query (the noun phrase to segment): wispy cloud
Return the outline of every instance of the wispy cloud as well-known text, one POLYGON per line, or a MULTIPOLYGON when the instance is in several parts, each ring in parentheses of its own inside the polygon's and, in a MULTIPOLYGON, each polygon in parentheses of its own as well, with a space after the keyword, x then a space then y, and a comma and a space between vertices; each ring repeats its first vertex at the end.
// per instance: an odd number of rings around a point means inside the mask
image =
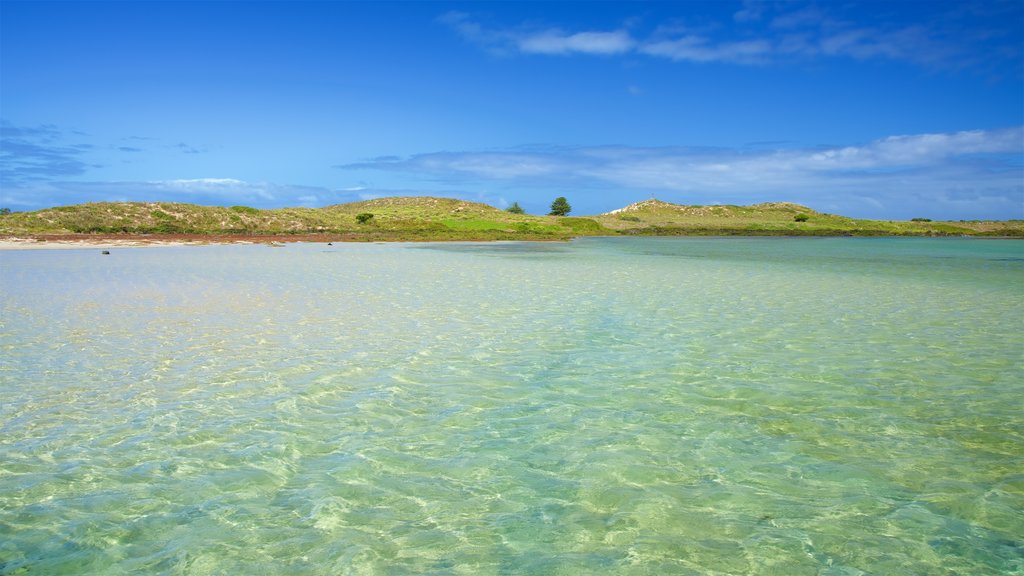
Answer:
POLYGON ((760 20, 764 13, 766 6, 764 2, 760 0, 744 0, 742 8, 734 14, 734 20, 741 22, 747 22, 760 20))
POLYGON ((978 206, 990 210, 997 203, 1005 218, 1024 218, 1024 127, 1006 129, 895 136, 860 145, 803 149, 763 149, 605 147, 545 148, 474 152, 442 152, 344 165, 338 168, 395 172, 434 182, 487 186, 503 183, 522 189, 572 185, 576 190, 635 190, 641 196, 654 194, 669 200, 683 198, 702 204, 712 198, 735 202, 778 200, 801 201, 820 208, 873 217, 903 217, 894 210, 924 210, 930 203, 949 204, 971 196, 985 201, 978 206))
POLYGON ((766 201, 796 201, 820 210, 861 217, 884 218, 934 217, 939 218, 1024 218, 1024 126, 1004 129, 891 136, 859 145, 800 148, 764 143, 739 149, 668 147, 528 147, 503 150, 428 153, 405 157, 386 157, 337 166, 362 178, 374 172, 399 186, 379 187, 365 180, 344 189, 271 183, 224 177, 112 182, 63 179, 23 180, 0 189, 0 205, 21 209, 96 201, 176 201, 215 205, 245 204, 258 207, 319 206, 394 195, 428 195, 457 197, 501 205, 509 198, 542 206, 556 192, 569 195, 580 213, 597 213, 621 207, 624 197, 637 200, 653 196, 669 201, 702 204, 720 202, 743 204, 766 201))
POLYGON ((390 157, 334 166, 341 169, 366 169, 413 173, 437 177, 446 181, 455 181, 466 178, 476 178, 492 180, 548 179, 559 174, 570 174, 565 170, 574 164, 574 156, 582 151, 575 149, 549 148, 542 152, 522 150, 471 152, 443 152, 420 154, 408 158, 390 157))
POLYGON ((199 154, 204 152, 205 150, 200 149, 191 145, 181 142, 174 146, 182 152, 186 154, 199 154))
POLYGON ((861 146, 825 147, 808 149, 744 150, 714 148, 576 147, 525 148, 502 151, 428 153, 405 158, 391 157, 337 166, 344 169, 366 168, 497 179, 529 179, 559 174, 581 176, 601 175, 621 183, 637 183, 631 178, 624 179, 613 174, 656 174, 659 182, 668 168, 689 175, 691 170, 728 173, 734 178, 747 179, 741 174, 749 174, 751 180, 761 180, 766 173, 793 172, 842 172, 917 169, 957 160, 974 161, 994 155, 1007 155, 1006 166, 1020 168, 1019 154, 1024 154, 1024 128, 998 129, 887 137, 861 146), (653 166, 664 167, 652 171, 653 166))
POLYGON ((649 55, 663 57, 678 61, 705 62, 725 62, 749 64, 763 62, 777 50, 771 42, 764 40, 753 40, 734 42, 715 42, 707 38, 695 35, 688 35, 679 38, 649 42, 644 44, 639 48, 641 52, 649 55))
POLYGON ((140 184, 150 190, 177 195, 194 195, 217 196, 225 199, 236 198, 249 198, 261 200, 273 200, 276 186, 263 182, 254 183, 232 178, 197 178, 195 179, 180 179, 148 181, 140 184))
POLYGON ((566 33, 560 30, 549 30, 540 33, 523 36, 518 40, 520 50, 527 53, 554 54, 582 53, 587 54, 618 54, 627 52, 633 49, 635 43, 626 31, 566 33))
POLYGON ((145 181, 102 181, 62 180, 23 183, 18 186, 5 186, 0 195, 2 205, 19 209, 29 209, 89 202, 114 201, 158 201, 183 202, 210 205, 227 205, 240 204, 263 208, 293 206, 320 206, 358 200, 358 193, 315 186, 292 185, 258 181, 254 182, 231 178, 195 178, 145 181))
POLYGON ((76 143, 68 143, 64 132, 52 125, 30 127, 16 126, 7 122, 0 122, 0 182, 4 186, 13 186, 56 178, 64 178, 82 175, 92 166, 84 159, 84 154, 92 148, 90 144, 76 143))
POLYGON ((450 12, 440 17, 439 21, 451 27, 468 40, 498 52, 519 52, 529 54, 565 55, 574 53, 600 55, 606 55, 626 53, 634 48, 635 42, 625 30, 567 32, 557 28, 551 28, 535 30, 506 30, 488 29, 472 19, 468 14, 460 12, 450 12))
POLYGON ((992 13, 966 12, 964 8, 957 7, 916 19, 874 19, 867 23, 843 12, 841 6, 820 6, 815 4, 747 2, 733 14, 733 19, 697 29, 690 28, 678 22, 662 23, 645 33, 632 26, 601 30, 595 29, 566 30, 560 27, 487 26, 466 13, 452 12, 438 18, 466 40, 491 51, 504 54, 590 55, 640 54, 652 57, 699 63, 766 64, 797 59, 848 58, 859 60, 894 60, 932 67, 966 67, 994 59, 1017 59, 1021 58, 1020 33, 1004 22, 1018 22, 1022 15, 1020 7, 1012 3, 990 5, 992 13))

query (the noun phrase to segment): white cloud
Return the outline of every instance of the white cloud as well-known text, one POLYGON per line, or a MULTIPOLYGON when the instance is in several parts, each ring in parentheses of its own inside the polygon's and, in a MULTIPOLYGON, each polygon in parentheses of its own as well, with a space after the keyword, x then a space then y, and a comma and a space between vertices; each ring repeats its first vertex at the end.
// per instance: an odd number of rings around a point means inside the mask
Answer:
POLYGON ((978 155, 1012 155, 1024 153, 1024 129, 1018 127, 1001 130, 981 130, 946 133, 891 136, 864 145, 805 149, 757 150, 613 147, 524 149, 500 152, 428 153, 404 159, 391 159, 341 166, 340 168, 365 168, 501 180, 514 179, 549 178, 555 175, 597 177, 625 183, 622 174, 634 175, 648 184, 680 176, 680 180, 693 181, 693 176, 708 174, 739 181, 758 181, 771 174, 822 174, 936 167, 947 162, 972 164, 978 155))
POLYGON ((770 23, 770 28, 787 30, 819 27, 829 22, 829 18, 816 6, 800 7, 790 11, 780 13, 773 17, 770 23))
POLYGON ((664 57, 677 61, 710 62, 719 61, 739 63, 751 63, 763 61, 765 57, 771 54, 773 47, 767 40, 755 40, 736 42, 714 43, 703 37, 689 35, 673 40, 665 40, 648 43, 642 46, 640 51, 646 54, 664 57))
POLYGON ((882 139, 861 147, 847 147, 826 150, 809 155, 805 160, 807 169, 860 169, 864 170, 933 165, 963 157, 985 154, 1011 154, 1024 151, 1024 131, 1020 128, 986 131, 980 130, 945 133, 893 136, 882 139))
POLYGON ((800 200, 813 206, 828 202, 871 217, 900 217, 892 211, 905 202, 954 204, 968 192, 991 207, 998 206, 1004 213, 988 217, 1024 218, 1024 127, 1007 129, 892 136, 862 145, 803 149, 716 149, 611 147, 527 149, 498 152, 435 153, 339 167, 355 169, 373 169, 403 173, 416 178, 481 186, 502 181, 518 189, 549 188, 571 184, 576 190, 630 190, 667 197, 687 195, 698 198, 731 198, 736 201, 800 200), (881 206, 877 215, 864 212, 873 205, 881 206))
POLYGON ((550 54, 562 54, 577 53, 605 55, 626 53, 633 49, 635 43, 625 31, 601 32, 582 32, 571 34, 567 34, 557 30, 550 30, 545 32, 519 37, 517 43, 520 50, 525 53, 550 54))
POLYGON ((480 40, 485 34, 481 25, 471 20, 469 15, 463 12, 455 11, 451 11, 437 18, 438 22, 447 25, 456 30, 459 34, 468 39, 473 40, 480 40))
MULTIPOLYGON (((589 30, 567 31, 557 27, 488 27, 462 12, 451 12, 438 19, 468 41, 497 53, 557 55, 583 54, 602 55, 639 54, 676 61, 762 64, 794 59, 849 58, 860 60, 885 59, 935 67, 967 67, 1008 58, 1015 62, 1020 58, 1019 34, 1011 28, 993 29, 993 18, 966 18, 955 6, 912 21, 889 21, 874 17, 870 22, 851 20, 844 7, 746 1, 730 22, 705 24, 701 33, 696 33, 677 22, 669 26, 655 25, 648 34, 640 34, 637 22, 611 30, 589 30)), ((1019 20, 1020 9, 1007 9, 1004 22, 1019 20)))
POLYGON ((757 0, 744 0, 742 9, 734 13, 734 20, 741 22, 747 22, 760 20, 763 16, 765 8, 764 2, 757 0))
POLYGON ((558 55, 578 54, 609 55, 627 53, 634 49, 635 42, 625 30, 566 32, 556 28, 536 30, 489 29, 471 19, 469 15, 461 12, 450 12, 437 19, 442 23, 451 27, 465 39, 498 53, 515 52, 529 54, 558 55))
POLYGON ((512 150, 504 152, 475 152, 461 153, 443 152, 424 154, 405 159, 397 158, 388 158, 353 164, 335 166, 342 169, 352 169, 365 168, 404 172, 414 172, 426 174, 462 174, 477 178, 503 180, 507 179, 552 177, 564 169, 563 159, 546 153, 532 153, 512 150))
POLYGON ((213 188, 222 188, 244 186, 249 185, 245 182, 237 179, 227 178, 200 178, 196 179, 184 179, 151 181, 150 183, 156 185, 182 189, 186 190, 198 188, 206 189, 213 188))
POLYGON ((502 154, 488 153, 479 155, 464 156, 450 160, 449 166, 458 171, 473 173, 481 177, 499 179, 530 177, 545 177, 557 172, 561 167, 557 161, 541 156, 536 156, 516 154, 502 154))
POLYGON ((239 204, 257 207, 306 206, 325 205, 353 201, 356 197, 355 193, 313 186, 287 185, 264 182, 251 182, 230 178, 196 178, 138 182, 134 181, 51 181, 4 188, 0 194, 0 201, 3 205, 19 209, 31 209, 88 202, 117 201, 182 202, 209 205, 228 205, 239 204))
POLYGON ((271 201, 275 199, 275 193, 281 187, 265 182, 250 182, 229 178, 200 178, 196 179, 184 179, 151 181, 144 183, 153 190, 183 195, 212 196, 228 199, 235 198, 241 198, 265 201, 271 201))

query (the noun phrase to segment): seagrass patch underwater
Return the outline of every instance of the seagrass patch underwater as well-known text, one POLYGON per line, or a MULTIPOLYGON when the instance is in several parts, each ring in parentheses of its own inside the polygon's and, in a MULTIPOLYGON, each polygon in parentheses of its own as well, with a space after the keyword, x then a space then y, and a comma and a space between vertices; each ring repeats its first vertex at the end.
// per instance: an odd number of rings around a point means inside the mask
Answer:
POLYGON ((959 239, 590 238, 563 244, 368 244, 152 248, 0 252, 0 574, 1010 574, 1024 569, 1024 242, 959 239))

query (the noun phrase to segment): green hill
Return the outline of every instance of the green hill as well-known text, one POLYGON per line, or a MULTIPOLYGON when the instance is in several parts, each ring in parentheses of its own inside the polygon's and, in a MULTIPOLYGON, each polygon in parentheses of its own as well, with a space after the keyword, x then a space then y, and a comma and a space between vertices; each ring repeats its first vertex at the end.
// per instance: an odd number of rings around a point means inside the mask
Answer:
POLYGON ((320 235, 353 240, 436 240, 563 239, 584 234, 609 233, 594 221, 581 218, 517 215, 484 204, 445 198, 421 197, 393 197, 318 208, 290 208, 262 210, 243 206, 221 207, 174 203, 145 203, 135 202, 89 203, 0 216, 0 235, 50 235, 57 234, 246 235, 253 236, 320 235), (359 221, 361 213, 373 215, 359 221))
POLYGON ((765 203, 748 206, 722 205, 698 206, 677 205, 653 199, 639 202, 593 218, 603 226, 620 234, 653 235, 945 235, 979 235, 1024 236, 1024 221, 970 222, 891 221, 858 219, 818 212, 808 207, 786 202, 765 203))
POLYGON ((40 236, 70 234, 116 235, 301 236, 311 236, 348 240, 499 240, 503 239, 558 240, 585 235, 981 235, 1024 236, 1024 221, 986 222, 918 222, 861 220, 817 212, 807 207, 789 203, 768 203, 749 206, 685 206, 649 199, 602 215, 586 217, 561 217, 512 214, 489 205, 448 198, 420 197, 392 197, 318 208, 257 209, 243 206, 223 207, 173 203, 116 202, 79 204, 0 216, 0 236, 40 236))

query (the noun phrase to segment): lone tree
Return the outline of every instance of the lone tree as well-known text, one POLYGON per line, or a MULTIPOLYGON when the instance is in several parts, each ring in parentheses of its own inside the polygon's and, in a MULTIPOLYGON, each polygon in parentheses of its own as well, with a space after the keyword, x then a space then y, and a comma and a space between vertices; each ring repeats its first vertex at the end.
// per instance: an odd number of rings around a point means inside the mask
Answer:
POLYGON ((375 216, 371 213, 358 213, 356 217, 357 222, 361 224, 365 224, 375 216))
POLYGON ((517 202, 513 202, 506 210, 507 212, 515 214, 524 214, 524 210, 517 202))
POLYGON ((565 197, 557 197, 551 205, 551 211, 549 215, 556 216, 565 216, 569 214, 571 210, 571 207, 565 197))

